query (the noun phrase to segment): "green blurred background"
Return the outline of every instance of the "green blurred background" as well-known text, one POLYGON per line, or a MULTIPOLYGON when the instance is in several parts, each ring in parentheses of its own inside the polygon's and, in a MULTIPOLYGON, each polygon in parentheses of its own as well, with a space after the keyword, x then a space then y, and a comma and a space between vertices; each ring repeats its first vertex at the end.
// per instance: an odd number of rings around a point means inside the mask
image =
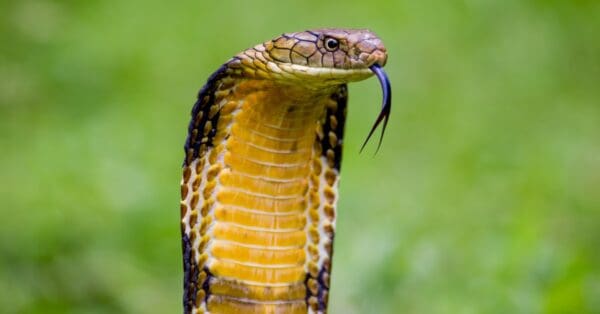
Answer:
POLYGON ((180 169, 189 113, 197 91, 214 70, 236 52, 285 32, 323 26, 369 28, 382 37, 389 51, 387 70, 394 88, 394 107, 383 149, 373 158, 374 144, 359 156, 359 148, 379 110, 381 94, 376 78, 351 85, 331 301, 332 313, 600 313, 600 1, 431 1, 222 1, 218 4, 189 1, 82 1, 25 0, 0 2, 0 313, 180 313, 182 282, 178 201, 180 169))

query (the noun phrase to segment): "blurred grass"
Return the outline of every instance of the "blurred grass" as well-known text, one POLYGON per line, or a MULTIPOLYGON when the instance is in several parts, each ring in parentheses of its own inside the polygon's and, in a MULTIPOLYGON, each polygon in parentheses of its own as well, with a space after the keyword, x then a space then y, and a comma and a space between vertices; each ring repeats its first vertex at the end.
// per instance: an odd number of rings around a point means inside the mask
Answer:
POLYGON ((181 271, 177 202, 182 148, 188 115, 196 93, 210 73, 234 53, 283 32, 325 26, 370 28, 382 37, 390 53, 387 68, 394 88, 394 110, 382 151, 376 156, 356 153, 377 112, 381 95, 375 79, 351 85, 331 301, 333 313, 600 313, 600 40, 600 4, 596 1, 352 1, 260 1, 211 3, 128 1, 21 1, 0 2, 0 299, 1 313, 180 313, 181 271))

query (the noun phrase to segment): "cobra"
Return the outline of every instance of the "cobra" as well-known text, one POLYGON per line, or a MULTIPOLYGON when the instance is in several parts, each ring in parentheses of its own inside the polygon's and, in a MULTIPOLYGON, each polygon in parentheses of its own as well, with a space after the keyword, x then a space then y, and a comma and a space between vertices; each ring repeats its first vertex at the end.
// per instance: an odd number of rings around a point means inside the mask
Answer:
POLYGON ((387 59, 387 52, 380 39, 369 30, 335 29, 317 29, 295 33, 288 33, 239 53, 214 72, 200 91, 192 110, 185 147, 185 157, 181 187, 181 221, 184 274, 184 313, 323 313, 327 311, 334 239, 340 167, 347 103, 347 83, 366 79, 374 74, 379 78, 384 92, 382 109, 364 144, 383 120, 382 137, 391 107, 391 86, 383 69, 387 59))

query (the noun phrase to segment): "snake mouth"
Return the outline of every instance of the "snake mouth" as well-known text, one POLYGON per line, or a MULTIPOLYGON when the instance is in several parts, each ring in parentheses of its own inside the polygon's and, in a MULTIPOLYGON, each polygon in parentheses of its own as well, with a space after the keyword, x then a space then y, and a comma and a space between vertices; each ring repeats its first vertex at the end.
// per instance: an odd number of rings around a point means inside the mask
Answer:
POLYGON ((367 137, 360 150, 361 153, 375 131, 383 121, 382 130, 376 152, 377 153, 381 146, 388 120, 391 110, 391 85, 389 79, 386 74, 381 65, 376 63, 368 67, 377 77, 381 85, 383 93, 382 107, 380 112, 371 129, 367 137))

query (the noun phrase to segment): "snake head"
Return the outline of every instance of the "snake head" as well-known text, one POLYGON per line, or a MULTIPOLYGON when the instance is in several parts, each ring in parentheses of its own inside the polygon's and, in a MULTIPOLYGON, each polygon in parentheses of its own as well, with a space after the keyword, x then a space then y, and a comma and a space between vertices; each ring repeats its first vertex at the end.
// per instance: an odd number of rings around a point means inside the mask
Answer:
POLYGON ((249 77, 267 78, 277 80, 296 83, 301 80, 304 85, 320 87, 362 80, 367 78, 374 74, 370 67, 374 65, 384 66, 387 60, 387 52, 381 40, 373 33, 368 30, 360 29, 318 29, 301 32, 286 33, 271 40, 244 51, 236 56, 230 61, 230 65, 238 69, 244 76, 249 77))
POLYGON ((265 44, 267 54, 274 60, 283 63, 288 63, 317 68, 330 68, 346 70, 357 69, 366 69, 373 64, 377 63, 383 67, 387 59, 386 49, 380 39, 370 31, 366 30, 321 29, 296 33, 287 33, 265 44))

